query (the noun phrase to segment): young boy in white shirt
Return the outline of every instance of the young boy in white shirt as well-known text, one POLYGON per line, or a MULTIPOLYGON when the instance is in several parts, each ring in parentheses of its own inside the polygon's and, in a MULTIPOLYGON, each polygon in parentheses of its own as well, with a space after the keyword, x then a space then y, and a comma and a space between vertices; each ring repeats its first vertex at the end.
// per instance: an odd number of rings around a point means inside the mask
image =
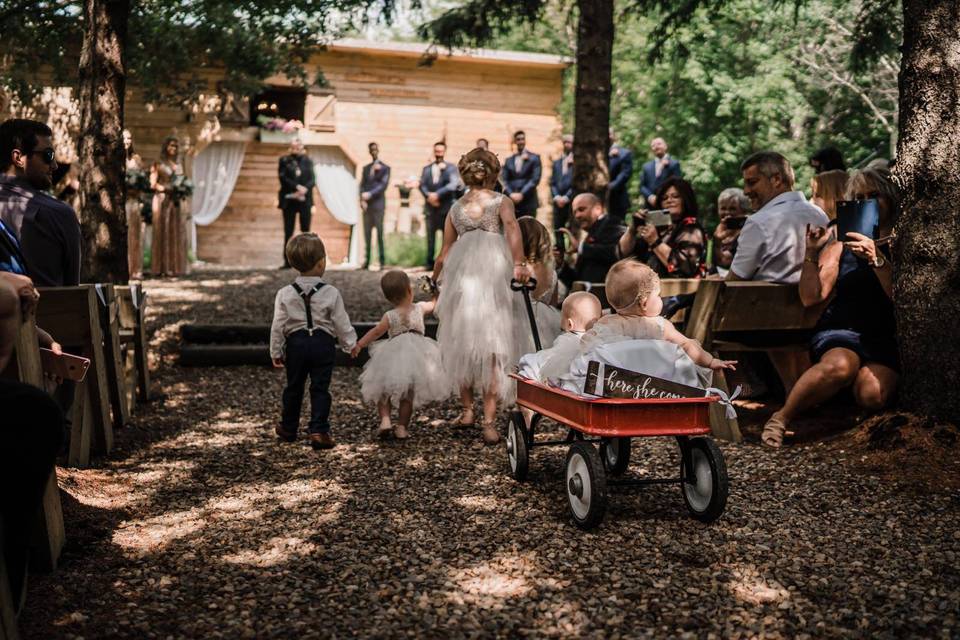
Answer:
POLYGON ((313 449, 330 449, 335 445, 330 433, 329 416, 332 400, 329 390, 335 359, 337 341, 342 350, 349 353, 356 344, 357 338, 338 289, 321 281, 326 265, 326 253, 322 240, 314 233, 304 233, 290 239, 285 248, 286 260, 301 274, 293 283, 280 289, 276 296, 270 343, 271 358, 275 368, 286 367, 287 383, 282 395, 282 420, 274 431, 283 442, 296 441, 306 379, 310 378, 311 416, 308 429, 313 449))

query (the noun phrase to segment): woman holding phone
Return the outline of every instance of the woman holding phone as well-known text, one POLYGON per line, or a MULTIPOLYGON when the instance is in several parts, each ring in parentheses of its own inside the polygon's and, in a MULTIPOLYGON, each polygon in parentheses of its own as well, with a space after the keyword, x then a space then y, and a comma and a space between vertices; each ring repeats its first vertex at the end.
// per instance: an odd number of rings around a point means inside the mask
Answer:
MULTIPOLYGON (((878 211, 877 240, 861 233, 846 233, 847 238, 837 238, 837 226, 808 228, 806 256, 802 267, 799 289, 801 300, 806 307, 821 304, 835 294, 820 318, 810 345, 811 356, 815 364, 802 375, 791 391, 783 408, 771 416, 763 430, 762 443, 770 447, 779 448, 792 420, 800 413, 829 399, 841 389, 851 385, 857 405, 872 411, 880 410, 887 404, 896 388, 899 376, 899 364, 892 292, 892 267, 886 242, 899 214, 899 197, 888 171, 876 169, 867 169, 851 175, 846 194, 848 200, 869 201, 863 206, 871 206, 874 200, 878 211)), ((838 217, 838 226, 846 226, 842 211, 838 217)), ((850 207, 851 215, 857 215, 862 207, 850 207)))
POLYGON ((671 177, 660 186, 655 195, 654 210, 650 212, 649 220, 641 214, 634 214, 632 224, 622 236, 618 244, 619 258, 632 257, 649 265, 662 278, 699 278, 706 274, 706 234, 698 221, 698 208, 693 188, 689 182, 679 177, 671 177), (654 220, 657 210, 667 210, 670 220, 659 224, 654 220))

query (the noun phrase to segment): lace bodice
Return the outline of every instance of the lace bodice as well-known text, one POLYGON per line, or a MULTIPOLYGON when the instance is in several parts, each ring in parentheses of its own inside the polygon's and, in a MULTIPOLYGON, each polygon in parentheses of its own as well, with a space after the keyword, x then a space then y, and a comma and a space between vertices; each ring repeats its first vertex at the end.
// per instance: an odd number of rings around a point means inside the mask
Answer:
POLYGON ((489 203, 484 207, 479 218, 475 219, 468 214, 463 205, 464 197, 453 203, 449 213, 458 236, 477 229, 494 233, 501 233, 501 223, 499 212, 500 206, 504 195, 499 193, 497 197, 491 198, 489 203))
POLYGON ((398 309, 393 309, 387 312, 387 316, 389 325, 388 332, 388 338, 392 338, 412 331, 421 335, 425 335, 425 329, 423 311, 420 304, 414 304, 410 311, 405 315, 398 309))

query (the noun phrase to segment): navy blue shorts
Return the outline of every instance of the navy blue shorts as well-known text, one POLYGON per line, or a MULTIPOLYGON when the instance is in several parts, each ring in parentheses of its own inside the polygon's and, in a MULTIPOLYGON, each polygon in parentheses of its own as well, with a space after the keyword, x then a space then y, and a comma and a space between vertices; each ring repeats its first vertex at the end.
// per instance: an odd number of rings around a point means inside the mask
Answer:
POLYGON ((819 362, 827 351, 834 348, 843 348, 855 352, 861 360, 861 366, 870 363, 881 364, 899 372, 900 368, 899 358, 896 341, 892 336, 890 338, 871 336, 852 330, 844 329, 827 329, 815 333, 811 340, 810 347, 811 357, 814 362, 819 362))

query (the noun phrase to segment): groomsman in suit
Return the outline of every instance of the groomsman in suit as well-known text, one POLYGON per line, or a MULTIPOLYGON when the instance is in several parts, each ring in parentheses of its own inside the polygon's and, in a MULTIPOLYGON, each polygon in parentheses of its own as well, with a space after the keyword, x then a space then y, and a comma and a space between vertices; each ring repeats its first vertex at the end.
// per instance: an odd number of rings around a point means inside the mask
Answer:
POLYGON ((362 269, 368 269, 370 264, 372 232, 375 227, 377 234, 379 261, 381 268, 386 264, 384 250, 384 236, 383 229, 385 202, 385 192, 388 186, 390 175, 390 167, 379 160, 379 148, 377 142, 372 142, 367 146, 372 162, 363 167, 360 186, 360 197, 363 214, 364 239, 365 243, 365 258, 362 269))
POLYGON ((531 215, 535 216, 539 203, 537 188, 541 178, 542 168, 540 156, 525 149, 525 132, 517 131, 514 135, 514 143, 518 152, 509 157, 503 165, 501 177, 504 187, 504 192, 513 200, 517 217, 525 215, 531 215))
POLYGON ((573 190, 572 180, 573 174, 573 135, 567 134, 562 137, 563 149, 562 157, 553 162, 553 167, 550 182, 550 186, 553 205, 553 229, 558 229, 568 226, 570 219, 573 190))
POLYGON ((443 141, 434 144, 434 161, 423 168, 420 181, 420 190, 426 200, 424 212, 427 232, 427 254, 426 265, 427 269, 432 271, 434 267, 436 231, 443 233, 447 214, 453 202, 460 183, 459 175, 455 165, 444 160, 446 145, 443 141))
POLYGON ((611 145, 608 158, 608 164, 610 175, 610 182, 608 188, 608 215, 622 223, 630 207, 629 183, 633 170, 633 158, 630 150, 616 144, 616 137, 612 128, 609 133, 611 145))
POLYGON ((644 164, 641 186, 641 193, 650 206, 654 205, 656 192, 660 185, 668 178, 673 176, 682 177, 682 173, 679 162, 671 157, 667 152, 668 147, 664 139, 658 137, 651 141, 651 150, 656 158, 644 164))
POLYGON ((295 138, 290 145, 290 154, 280 157, 278 169, 280 184, 278 205, 283 214, 284 226, 284 265, 280 268, 289 268, 285 250, 286 244, 293 234, 297 216, 299 216, 300 230, 304 233, 310 230, 313 190, 316 184, 313 161, 305 154, 304 144, 295 138))

